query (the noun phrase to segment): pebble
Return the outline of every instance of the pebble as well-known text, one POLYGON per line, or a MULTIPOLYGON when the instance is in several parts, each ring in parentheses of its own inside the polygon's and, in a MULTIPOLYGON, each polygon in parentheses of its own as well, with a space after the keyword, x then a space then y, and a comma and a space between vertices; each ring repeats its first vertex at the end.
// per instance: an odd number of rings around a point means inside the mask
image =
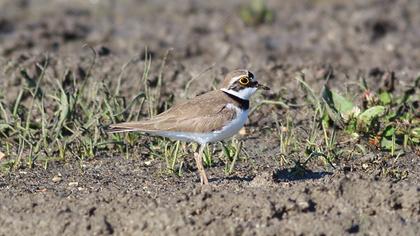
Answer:
POLYGON ((52 180, 53 182, 58 183, 56 182, 61 182, 62 178, 61 176, 57 175, 53 177, 52 180))
POLYGON ((69 181, 68 186, 73 187, 77 187, 79 183, 77 182, 70 182, 69 181))
POLYGON ((143 163, 147 166, 150 166, 152 163, 152 161, 150 160, 146 161, 143 163))

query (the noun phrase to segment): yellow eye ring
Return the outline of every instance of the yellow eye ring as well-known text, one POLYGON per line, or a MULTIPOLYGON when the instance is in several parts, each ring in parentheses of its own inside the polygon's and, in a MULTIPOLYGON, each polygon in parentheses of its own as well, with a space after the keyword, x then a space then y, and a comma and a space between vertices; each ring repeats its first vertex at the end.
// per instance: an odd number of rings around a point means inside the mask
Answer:
POLYGON ((239 83, 242 85, 246 85, 250 82, 248 77, 242 77, 241 79, 240 77, 239 83))

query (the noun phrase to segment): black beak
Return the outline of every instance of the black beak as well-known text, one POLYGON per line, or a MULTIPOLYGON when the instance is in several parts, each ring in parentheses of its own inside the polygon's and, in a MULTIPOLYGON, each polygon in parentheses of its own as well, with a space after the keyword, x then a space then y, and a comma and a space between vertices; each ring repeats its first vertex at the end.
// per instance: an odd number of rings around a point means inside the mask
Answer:
POLYGON ((257 82, 255 86, 256 88, 265 90, 269 90, 271 89, 267 86, 260 84, 257 82))

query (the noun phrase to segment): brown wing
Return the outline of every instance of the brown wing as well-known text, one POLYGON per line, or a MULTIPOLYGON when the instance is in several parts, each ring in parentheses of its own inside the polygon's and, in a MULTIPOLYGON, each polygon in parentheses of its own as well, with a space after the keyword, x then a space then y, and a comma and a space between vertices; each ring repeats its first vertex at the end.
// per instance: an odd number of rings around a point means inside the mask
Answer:
POLYGON ((226 106, 229 101, 228 97, 221 91, 212 91, 177 105, 166 111, 148 120, 135 122, 131 122, 116 124, 110 126, 110 132, 118 132, 141 131, 147 132, 162 131, 195 132, 203 133, 222 129, 228 122, 236 116, 236 111, 228 108, 226 106))

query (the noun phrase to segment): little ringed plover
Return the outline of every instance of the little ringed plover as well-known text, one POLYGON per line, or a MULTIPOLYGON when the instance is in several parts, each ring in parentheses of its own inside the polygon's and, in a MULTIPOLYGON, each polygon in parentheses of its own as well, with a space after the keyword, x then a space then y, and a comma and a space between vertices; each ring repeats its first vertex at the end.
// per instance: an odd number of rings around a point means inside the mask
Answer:
POLYGON ((208 143, 219 141, 229 138, 236 134, 244 125, 248 117, 249 105, 249 98, 259 89, 269 90, 267 86, 259 84, 253 74, 247 70, 242 69, 232 71, 226 75, 219 90, 211 91, 176 105, 164 112, 148 120, 122 123, 110 125, 109 133, 130 132, 143 132, 152 135, 167 137, 178 140, 195 142, 201 144, 199 152, 194 155, 200 176, 201 184, 208 184, 208 180, 202 162, 202 157, 204 149, 208 143))

